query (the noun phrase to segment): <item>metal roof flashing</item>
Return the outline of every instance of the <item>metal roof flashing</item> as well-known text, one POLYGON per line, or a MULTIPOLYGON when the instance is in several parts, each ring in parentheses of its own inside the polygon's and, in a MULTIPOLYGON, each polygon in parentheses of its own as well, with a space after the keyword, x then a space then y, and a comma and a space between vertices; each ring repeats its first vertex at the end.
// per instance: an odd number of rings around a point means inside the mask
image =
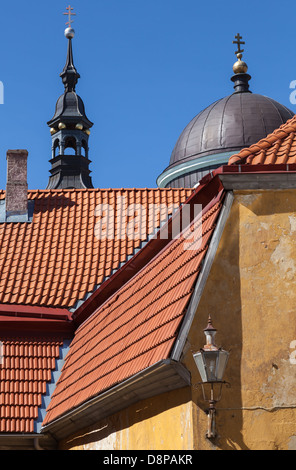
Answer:
POLYGON ((28 201, 28 209, 26 213, 22 212, 14 212, 6 211, 6 200, 0 200, 0 223, 30 223, 33 221, 34 205, 34 200, 32 200, 28 201))

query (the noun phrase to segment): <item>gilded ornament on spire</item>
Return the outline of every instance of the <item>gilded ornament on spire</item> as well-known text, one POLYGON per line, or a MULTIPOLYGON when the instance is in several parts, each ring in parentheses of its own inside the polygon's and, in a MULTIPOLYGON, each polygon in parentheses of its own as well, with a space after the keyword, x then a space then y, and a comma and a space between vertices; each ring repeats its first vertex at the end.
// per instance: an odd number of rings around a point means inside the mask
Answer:
POLYGON ((242 40, 242 36, 238 33, 235 37, 236 40, 231 42, 234 44, 237 44, 237 49, 235 52, 236 55, 238 60, 235 62, 233 66, 233 70, 235 74, 247 73, 248 69, 247 65, 244 61, 240 60, 242 59, 242 54, 244 51, 244 49, 241 49, 241 45, 245 44, 245 42, 240 40, 242 40))

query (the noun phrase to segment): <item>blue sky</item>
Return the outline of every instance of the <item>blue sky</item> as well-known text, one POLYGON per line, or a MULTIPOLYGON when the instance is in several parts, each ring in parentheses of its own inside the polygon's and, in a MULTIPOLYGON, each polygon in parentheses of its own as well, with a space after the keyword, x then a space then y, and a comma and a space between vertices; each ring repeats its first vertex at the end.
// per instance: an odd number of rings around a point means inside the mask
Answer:
MULTIPOLYGON (((168 164, 172 150, 182 130, 197 113, 216 100, 232 93, 232 66, 235 61, 233 38, 239 32, 246 41, 244 59, 249 67, 251 91, 274 98, 296 112, 296 105, 290 103, 290 82, 296 79, 295 36, 295 2, 283 0, 280 5, 265 0, 240 3, 236 1, 160 0, 72 0, 71 4, 77 14, 73 26, 77 34, 73 42, 74 63, 81 76, 76 89, 84 101, 88 118, 94 123, 89 141, 92 176, 94 187, 155 187, 157 177, 168 164)), ((14 0, 13 2, 1 2, 0 27, 0 79, 4 85, 4 104, 0 105, 0 188, 6 188, 6 149, 26 148, 29 152, 28 167, 28 183, 30 189, 45 189, 49 176, 51 149, 51 139, 47 122, 53 115, 57 99, 64 91, 59 75, 65 65, 67 44, 64 34, 66 17, 62 15, 69 2, 57 0, 39 2, 14 0)))

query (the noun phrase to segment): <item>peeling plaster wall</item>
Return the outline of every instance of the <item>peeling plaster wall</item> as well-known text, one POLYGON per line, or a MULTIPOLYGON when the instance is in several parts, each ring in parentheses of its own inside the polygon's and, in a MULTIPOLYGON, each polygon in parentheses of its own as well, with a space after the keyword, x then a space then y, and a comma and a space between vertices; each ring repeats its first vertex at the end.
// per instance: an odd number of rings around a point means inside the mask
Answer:
POLYGON ((216 338, 217 345, 231 351, 225 378, 231 384, 231 388, 224 387, 221 401, 217 405, 217 424, 218 438, 212 443, 205 439, 206 425, 206 415, 204 411, 207 407, 203 400, 200 388, 193 389, 194 413, 194 449, 285 449, 296 450, 296 271, 296 190, 274 191, 236 191, 232 208, 188 338, 187 351, 183 359, 186 365, 193 373, 193 384, 200 380, 194 371, 191 352, 205 343, 202 330, 206 325, 209 312, 218 331, 216 338))

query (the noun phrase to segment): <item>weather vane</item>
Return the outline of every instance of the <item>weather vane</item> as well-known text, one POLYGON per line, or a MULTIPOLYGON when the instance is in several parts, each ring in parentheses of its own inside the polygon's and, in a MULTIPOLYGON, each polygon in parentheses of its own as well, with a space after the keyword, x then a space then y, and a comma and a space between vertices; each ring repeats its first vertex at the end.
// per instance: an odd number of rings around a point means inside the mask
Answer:
POLYGON ((72 21, 72 16, 76 16, 76 13, 72 13, 73 9, 70 5, 67 8, 66 6, 66 10, 69 10, 65 13, 63 13, 63 15, 67 15, 68 17, 68 22, 66 22, 66 26, 67 24, 69 28, 71 28, 71 24, 75 21, 73 19, 72 21))
POLYGON ((236 41, 232 41, 233 44, 237 44, 238 48, 237 52, 236 50, 235 53, 236 55, 241 53, 244 52, 244 49, 241 49, 240 46, 246 43, 243 41, 241 41, 242 37, 239 33, 235 36, 236 41))

